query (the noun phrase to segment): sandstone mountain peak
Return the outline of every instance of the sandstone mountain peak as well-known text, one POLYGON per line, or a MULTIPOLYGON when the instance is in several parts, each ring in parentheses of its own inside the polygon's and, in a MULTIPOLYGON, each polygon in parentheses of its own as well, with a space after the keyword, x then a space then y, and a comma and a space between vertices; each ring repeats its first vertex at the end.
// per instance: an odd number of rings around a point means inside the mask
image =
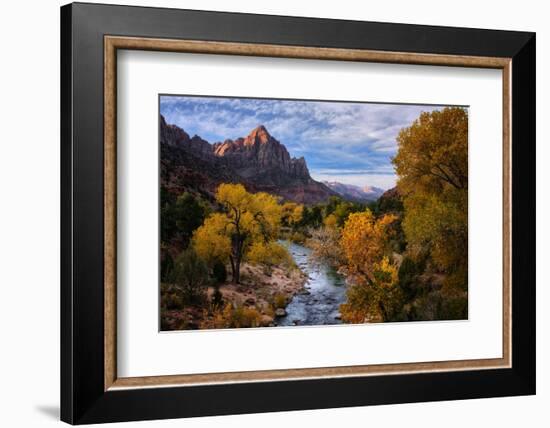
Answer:
POLYGON ((264 125, 260 125, 253 129, 250 133, 244 140, 244 144, 253 144, 257 143, 264 144, 277 141, 271 136, 267 130, 264 125))
POLYGON ((263 125, 259 125, 251 131, 250 135, 266 135, 270 137, 270 135, 265 126, 263 125))
POLYGON ((164 168, 167 183, 178 183, 179 190, 189 187, 183 180, 193 181, 208 183, 209 191, 214 192, 216 183, 223 182, 242 182, 250 191, 265 191, 277 194, 286 199, 302 203, 316 203, 325 200, 334 193, 327 186, 312 179, 304 158, 291 158, 286 146, 270 135, 264 125, 259 125, 250 132, 248 136, 233 140, 229 139, 211 144, 196 135, 191 138, 184 130, 174 125, 167 124, 161 115, 161 147, 165 152, 166 164, 164 168), (172 169, 177 172, 167 172, 172 169), (199 173, 203 178, 199 179, 199 173))

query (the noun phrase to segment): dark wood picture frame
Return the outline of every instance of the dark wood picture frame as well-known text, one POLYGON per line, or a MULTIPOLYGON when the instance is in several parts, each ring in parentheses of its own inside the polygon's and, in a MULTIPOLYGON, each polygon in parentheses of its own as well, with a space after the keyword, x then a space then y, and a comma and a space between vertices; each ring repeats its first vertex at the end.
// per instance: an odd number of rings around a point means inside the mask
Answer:
POLYGON ((61 8, 61 354, 61 420, 75 424, 273 411, 535 394, 535 35, 531 33, 210 12, 76 3, 61 8), (368 366, 136 378, 116 378, 116 50, 126 49, 377 62, 497 68, 503 71, 503 190, 504 210, 503 355, 502 359, 368 366))

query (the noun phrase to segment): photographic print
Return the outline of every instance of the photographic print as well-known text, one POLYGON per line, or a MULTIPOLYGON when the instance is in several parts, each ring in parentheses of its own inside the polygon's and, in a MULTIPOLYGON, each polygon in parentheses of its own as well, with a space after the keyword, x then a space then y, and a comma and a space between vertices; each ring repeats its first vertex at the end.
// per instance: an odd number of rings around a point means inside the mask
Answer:
POLYGON ((209 329, 306 326, 416 321, 461 320, 468 319, 468 107, 458 106, 176 95, 159 95, 160 327, 161 331, 209 329))

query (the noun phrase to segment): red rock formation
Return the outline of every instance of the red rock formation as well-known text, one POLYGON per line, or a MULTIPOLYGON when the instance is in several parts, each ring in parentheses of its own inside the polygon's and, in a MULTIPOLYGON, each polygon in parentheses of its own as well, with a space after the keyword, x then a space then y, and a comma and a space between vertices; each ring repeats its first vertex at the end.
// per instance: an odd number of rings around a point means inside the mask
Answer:
POLYGON ((160 122, 161 162, 161 177, 163 184, 179 182, 180 186, 172 186, 176 192, 187 187, 183 177, 195 177, 195 192, 200 192, 201 182, 196 175, 203 176, 203 185, 209 192, 221 182, 241 182, 251 191, 265 191, 297 202, 310 204, 323 201, 335 193, 321 183, 317 182, 311 178, 304 158, 291 158, 285 146, 269 134, 266 128, 261 125, 254 129, 247 137, 211 144, 197 136, 190 138, 186 132, 177 126, 167 124, 161 115, 160 122), (201 162, 192 160, 197 157, 201 162))
POLYGON ((306 179, 310 178, 308 169, 304 159, 291 158, 285 146, 271 136, 263 125, 256 128, 245 138, 239 138, 234 141, 229 139, 221 143, 215 143, 213 146, 214 155, 226 158, 239 172, 243 177, 252 177, 257 175, 267 169, 279 169, 282 173, 294 178, 302 178, 306 179))

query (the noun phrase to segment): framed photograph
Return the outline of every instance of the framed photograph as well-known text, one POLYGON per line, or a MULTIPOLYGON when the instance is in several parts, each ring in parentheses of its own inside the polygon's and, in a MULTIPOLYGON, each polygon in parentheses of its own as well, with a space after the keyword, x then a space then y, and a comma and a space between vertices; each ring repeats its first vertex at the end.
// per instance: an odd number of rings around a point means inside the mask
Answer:
POLYGON ((61 419, 76 424, 535 394, 535 37, 533 33, 75 3, 61 7, 61 248, 61 419))

